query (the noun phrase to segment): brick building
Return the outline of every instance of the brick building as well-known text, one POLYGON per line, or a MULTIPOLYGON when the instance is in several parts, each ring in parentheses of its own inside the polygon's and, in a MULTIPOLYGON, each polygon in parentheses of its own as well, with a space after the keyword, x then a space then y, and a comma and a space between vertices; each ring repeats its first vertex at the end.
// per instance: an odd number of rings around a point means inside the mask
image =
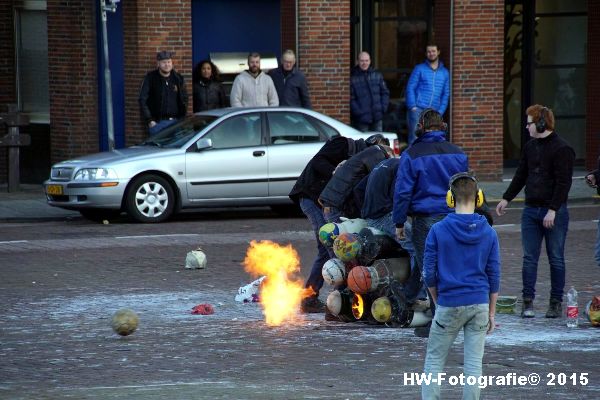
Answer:
MULTIPOLYGON (((587 117, 600 108, 600 101, 593 96, 600 79, 588 72, 600 43, 596 21, 600 20, 600 7, 584 0, 481 0, 431 0, 415 1, 393 0, 260 0, 249 2, 242 0, 126 0, 116 3, 116 13, 107 13, 108 38, 116 147, 136 144, 146 135, 139 116, 137 97, 143 74, 155 66, 154 56, 157 50, 173 50, 175 68, 184 75, 190 90, 193 66, 211 53, 263 51, 279 56, 286 47, 297 51, 298 65, 307 75, 314 109, 349 123, 349 72, 360 49, 370 51, 374 66, 383 72, 393 100, 384 127, 405 136, 404 88, 412 67, 424 59, 424 46, 432 40, 440 46, 442 61, 451 71, 451 105, 447 114, 451 140, 467 150, 473 167, 483 179, 499 179, 505 166, 515 165, 525 139, 523 111, 532 102, 550 106, 557 115, 557 129, 576 149, 578 162, 592 168, 600 151, 599 124, 587 117)), ((0 38, 0 108, 15 102, 33 123, 22 129, 32 136, 32 145, 21 150, 21 182, 38 183, 47 177, 52 162, 107 149, 105 74, 101 11, 97 0, 0 0, 0 38)), ((6 148, 0 148, 0 183, 6 182, 6 148)))

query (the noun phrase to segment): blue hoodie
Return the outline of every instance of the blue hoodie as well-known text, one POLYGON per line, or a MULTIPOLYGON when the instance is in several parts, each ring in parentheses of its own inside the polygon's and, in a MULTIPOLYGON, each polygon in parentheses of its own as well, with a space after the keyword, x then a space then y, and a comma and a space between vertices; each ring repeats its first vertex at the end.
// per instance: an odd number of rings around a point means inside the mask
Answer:
POLYGON ((452 213, 441 221, 433 225, 426 239, 423 266, 423 276, 427 287, 436 287, 438 296, 437 304, 448 307, 453 307, 489 303, 489 294, 498 292, 500 279, 500 260, 498 239, 496 233, 489 225, 485 218, 478 214, 458 214, 452 213))

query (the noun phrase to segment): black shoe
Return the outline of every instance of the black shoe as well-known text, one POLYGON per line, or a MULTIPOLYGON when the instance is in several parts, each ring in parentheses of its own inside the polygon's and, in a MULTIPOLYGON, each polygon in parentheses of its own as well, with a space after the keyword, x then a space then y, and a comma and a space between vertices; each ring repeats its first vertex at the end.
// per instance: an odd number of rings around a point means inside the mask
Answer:
POLYGON ((549 307, 546 313, 545 317, 548 318, 557 318, 561 316, 562 316, 562 304, 560 300, 551 298, 549 303, 549 307))
POLYGON ((430 321, 427 325, 419 327, 416 327, 414 331, 414 335, 418 337, 427 338, 429 337, 429 334, 431 326, 431 322, 430 321))
POLYGON ((521 315, 522 318, 534 318, 535 314, 533 306, 533 299, 527 298, 523 298, 522 310, 521 315))
POLYGON ((310 297, 306 298, 301 301, 300 309, 302 313, 321 313, 325 312, 326 307, 324 303, 315 296, 310 297))

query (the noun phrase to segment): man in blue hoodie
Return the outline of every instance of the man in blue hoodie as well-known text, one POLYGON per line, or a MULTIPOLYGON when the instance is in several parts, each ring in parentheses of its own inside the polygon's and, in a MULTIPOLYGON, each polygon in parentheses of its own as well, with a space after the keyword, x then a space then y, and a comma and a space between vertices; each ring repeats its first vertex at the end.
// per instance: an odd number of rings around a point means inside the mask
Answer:
POLYGON ((426 48, 426 61, 416 66, 412 72, 408 81, 406 91, 407 122, 408 126, 408 144, 412 144, 416 138, 415 132, 419 116, 425 108, 433 108, 443 116, 447 108, 450 94, 449 83, 449 73, 442 63, 439 59, 440 51, 437 45, 433 44, 429 44, 426 48))
MULTIPOLYGON (((396 235, 399 241, 405 239, 404 225, 409 215, 412 216, 412 239, 415 250, 415 256, 416 268, 411 275, 406 285, 406 291, 407 301, 414 302, 421 287, 421 275, 426 237, 432 225, 445 217, 451 211, 446 204, 446 195, 449 178, 456 173, 468 171, 468 163, 467 156, 460 147, 446 141, 445 126, 441 114, 433 109, 426 109, 420 116, 418 126, 417 139, 401 156, 395 186, 393 212, 393 221, 396 227, 396 235)), ((415 328, 415 335, 424 336, 428 335, 428 329, 415 328)))
MULTIPOLYGON (((449 214, 444 220, 433 225, 427 237, 423 272, 425 282, 437 308, 430 331, 424 368, 424 372, 436 379, 443 371, 449 350, 460 330, 464 330, 464 369, 465 383, 462 398, 479 399, 480 391, 478 379, 482 374, 482 362, 486 333, 491 333, 496 325, 494 321, 500 278, 500 264, 499 247, 497 235, 484 217, 474 212, 476 203, 483 194, 478 188, 476 179, 468 173, 459 173, 450 178, 450 203, 455 202, 457 212, 449 214)), ((421 385, 423 399, 438 399, 440 394, 440 382, 421 385)))

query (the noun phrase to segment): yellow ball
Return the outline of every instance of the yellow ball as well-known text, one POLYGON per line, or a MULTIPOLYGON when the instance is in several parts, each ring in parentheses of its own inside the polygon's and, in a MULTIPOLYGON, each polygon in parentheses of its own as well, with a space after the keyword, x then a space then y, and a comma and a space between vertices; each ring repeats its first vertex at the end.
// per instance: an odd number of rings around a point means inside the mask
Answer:
POLYGON ((129 309, 121 309, 114 314, 112 318, 111 325, 113 330, 118 334, 122 336, 126 336, 131 334, 137 329, 139 322, 139 318, 136 313, 129 309))
POLYGON ((380 297, 373 302, 371 308, 371 312, 375 320, 379 322, 388 322, 391 317, 391 304, 390 300, 386 297, 380 297))

